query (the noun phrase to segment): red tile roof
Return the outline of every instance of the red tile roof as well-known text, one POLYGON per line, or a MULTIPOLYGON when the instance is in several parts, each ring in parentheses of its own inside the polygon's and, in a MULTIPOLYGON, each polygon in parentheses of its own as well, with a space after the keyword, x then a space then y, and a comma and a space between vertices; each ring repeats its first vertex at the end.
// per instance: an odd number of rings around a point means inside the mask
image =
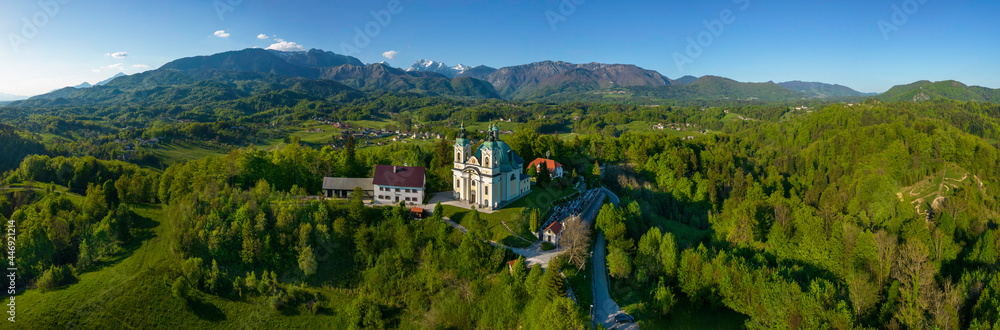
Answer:
POLYGON ((550 172, 554 172, 558 167, 563 167, 563 165, 551 159, 538 158, 536 159, 530 163, 530 165, 536 167, 534 168, 538 169, 538 165, 545 163, 550 172))
POLYGON ((425 180, 425 168, 421 167, 393 166, 389 165, 377 165, 375 170, 373 183, 374 185, 413 188, 424 188, 425 180))
POLYGON ((553 234, 557 235, 562 231, 563 227, 561 223, 557 221, 556 221, 547 228, 546 227, 546 231, 550 230, 554 233, 553 234))

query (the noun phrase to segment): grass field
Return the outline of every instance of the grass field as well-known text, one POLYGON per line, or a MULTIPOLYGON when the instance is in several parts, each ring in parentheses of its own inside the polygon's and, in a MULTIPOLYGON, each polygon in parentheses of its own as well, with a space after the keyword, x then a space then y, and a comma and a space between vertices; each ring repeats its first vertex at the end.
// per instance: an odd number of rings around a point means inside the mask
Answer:
POLYGON ((45 144, 49 144, 54 143, 54 142, 59 140, 66 141, 71 141, 71 140, 61 136, 49 133, 43 133, 39 135, 41 135, 42 139, 45 144))
MULTIPOLYGON (((500 221, 503 221, 521 237, 531 240, 535 238, 527 229, 527 220, 525 213, 531 208, 538 208, 540 215, 544 216, 553 201, 569 196, 576 192, 573 188, 561 190, 551 189, 542 189, 535 187, 531 193, 508 206, 493 213, 486 213, 480 212, 480 216, 487 221, 489 229, 493 236, 493 240, 508 246, 523 248, 531 245, 521 240, 513 237, 500 221)), ((469 229, 473 211, 449 205, 443 205, 444 210, 443 215, 469 229)))
POLYGON ((633 132, 652 131, 651 127, 657 123, 653 123, 642 121, 634 121, 627 124, 620 125, 616 125, 616 129, 620 130, 624 132, 633 132))
POLYGON ((374 121, 372 120, 365 120, 363 121, 347 121, 354 127, 358 126, 362 127, 379 128, 383 128, 390 124, 394 124, 394 122, 383 120, 374 121))
POLYGON ((729 112, 731 113, 726 114, 720 121, 724 124, 728 124, 728 123, 733 121, 738 120, 740 115, 735 113, 729 112))
MULTIPOLYGON (((14 183, 2 188, 1 192, 9 192, 29 189, 37 191, 44 190, 51 184, 35 182, 28 182, 14 183)), ((54 191, 64 194, 71 201, 78 204, 83 201, 84 196, 82 196, 82 192, 77 192, 71 191, 69 187, 61 186, 55 186, 54 191)))
MULTIPOLYGON (((203 328, 347 328, 343 318, 329 314, 344 315, 343 308, 334 303, 328 304, 336 310, 314 316, 304 311, 272 311, 264 298, 256 298, 249 301, 236 301, 196 292, 193 298, 187 301, 170 296, 170 280, 179 275, 180 256, 175 253, 170 243, 169 227, 163 220, 163 214, 158 205, 136 205, 135 209, 143 218, 142 222, 148 231, 144 240, 125 247, 124 251, 108 260, 103 260, 94 271, 81 274, 77 282, 50 292, 30 290, 17 297, 17 324, 36 329, 63 328, 133 329, 150 328, 190 329, 203 328)), ((349 293, 331 289, 322 291, 332 301, 351 300, 349 293)))
POLYGON ((229 151, 218 149, 212 149, 184 141, 160 144, 158 149, 154 149, 153 153, 163 161, 163 163, 169 165, 175 163, 188 161, 213 156, 225 155, 229 151))
POLYGON ((297 128, 292 131, 290 135, 299 137, 301 142, 308 144, 325 144, 331 142, 333 136, 339 136, 341 129, 337 128, 332 125, 324 125, 320 124, 318 125, 308 125, 302 128, 297 128), (313 129, 321 129, 323 132, 307 132, 313 129))

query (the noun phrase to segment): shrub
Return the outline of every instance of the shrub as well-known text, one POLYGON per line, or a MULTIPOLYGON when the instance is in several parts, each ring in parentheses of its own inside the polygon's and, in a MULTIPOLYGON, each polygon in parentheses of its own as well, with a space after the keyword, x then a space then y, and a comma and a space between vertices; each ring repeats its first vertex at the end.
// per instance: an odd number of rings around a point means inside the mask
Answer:
POLYGON ((548 251, 552 250, 556 248, 554 245, 549 242, 543 242, 541 245, 542 250, 544 251, 548 251))
POLYGON ((187 299, 190 292, 190 288, 187 282, 183 276, 179 276, 173 283, 171 287, 171 292, 173 297, 183 299, 187 299))
POLYGON ((74 274, 75 270, 70 266, 63 265, 59 266, 53 266, 44 272, 36 284, 36 287, 44 291, 49 291, 70 283, 76 279, 74 274))

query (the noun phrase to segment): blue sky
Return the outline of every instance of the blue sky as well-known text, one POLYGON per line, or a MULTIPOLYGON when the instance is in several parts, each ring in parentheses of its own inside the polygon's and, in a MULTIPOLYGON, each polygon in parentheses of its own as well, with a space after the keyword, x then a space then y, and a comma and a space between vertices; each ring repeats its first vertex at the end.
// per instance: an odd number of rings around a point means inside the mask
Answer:
POLYGON ((968 84, 1000 89, 1000 25, 995 23, 1000 11, 1000 1, 895 0, 846 1, 722 0, 693 1, 529 0, 402 0, 384 28, 370 12, 388 11, 389 1, 259 1, 251 0, 105 1, 44 0, 40 1, 4 1, 0 8, 0 93, 33 95, 86 81, 94 83, 122 71, 128 74, 154 69, 174 59, 253 47, 318 48, 344 54, 346 43, 359 51, 353 55, 367 63, 384 61, 404 69, 423 57, 451 64, 506 66, 549 60, 635 64, 673 78, 688 75, 718 75, 749 82, 801 80, 842 84, 864 92, 882 92, 895 85, 922 80, 958 80, 968 84), (373 33, 369 43, 355 44, 356 30, 367 28, 373 33), (394 50, 392 59, 383 56, 394 50))

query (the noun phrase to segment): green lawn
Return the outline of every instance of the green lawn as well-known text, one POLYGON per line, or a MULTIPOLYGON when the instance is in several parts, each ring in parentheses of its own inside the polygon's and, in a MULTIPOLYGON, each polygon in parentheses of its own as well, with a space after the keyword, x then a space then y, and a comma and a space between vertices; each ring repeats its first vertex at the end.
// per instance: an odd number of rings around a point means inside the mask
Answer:
MULTIPOLYGON (((345 315, 345 307, 335 303, 328 304, 333 309, 315 316, 303 311, 272 311, 264 298, 236 301, 196 292, 193 299, 186 301, 171 296, 169 280, 178 276, 180 259, 171 245, 169 228, 158 205, 136 205, 136 211, 143 217, 149 232, 145 240, 126 247, 122 253, 98 265, 96 270, 81 274, 77 282, 50 292, 29 290, 17 297, 17 323, 27 325, 34 329, 65 328, 136 329, 145 328, 195 329, 200 328, 346 328, 346 323, 341 317, 329 314, 345 315)), ((333 302, 351 300, 350 293, 337 289, 322 289, 323 293, 333 302)))
MULTIPOLYGON (((510 228, 526 239, 533 240, 534 236, 528 230, 527 218, 524 213, 530 208, 538 208, 541 215, 545 214, 553 202, 577 192, 572 188, 562 190, 550 189, 543 189, 535 187, 531 193, 508 206, 498 211, 489 214, 481 212, 480 216, 486 220, 493 236, 493 240, 514 247, 528 247, 528 243, 514 237, 503 226, 500 221, 505 221, 510 228)), ((443 205, 445 216, 469 229, 472 211, 448 205, 443 205)))

